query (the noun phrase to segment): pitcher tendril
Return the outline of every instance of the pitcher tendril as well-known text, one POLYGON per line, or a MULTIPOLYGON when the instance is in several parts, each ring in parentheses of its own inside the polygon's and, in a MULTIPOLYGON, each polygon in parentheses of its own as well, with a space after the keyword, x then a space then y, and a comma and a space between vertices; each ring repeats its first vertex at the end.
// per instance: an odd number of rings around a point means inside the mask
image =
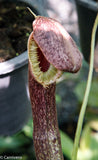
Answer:
POLYGON ((88 77, 87 84, 84 97, 83 102, 82 104, 80 113, 77 127, 76 132, 74 144, 72 155, 72 160, 77 160, 77 156, 79 141, 82 128, 83 122, 84 117, 87 104, 90 91, 92 79, 93 71, 94 58, 94 54, 95 38, 96 32, 98 24, 98 14, 97 14, 93 28, 92 32, 91 45, 91 52, 90 61, 90 65, 88 77))

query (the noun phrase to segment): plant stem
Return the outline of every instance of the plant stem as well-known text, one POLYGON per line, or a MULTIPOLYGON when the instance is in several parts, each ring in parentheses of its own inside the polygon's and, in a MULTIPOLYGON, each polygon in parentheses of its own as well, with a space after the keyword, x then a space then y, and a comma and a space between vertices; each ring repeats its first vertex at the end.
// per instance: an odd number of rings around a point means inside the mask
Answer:
POLYGON ((77 126, 77 130, 76 131, 74 145, 72 155, 72 160, 77 160, 78 147, 79 143, 80 136, 82 128, 84 116, 85 114, 87 104, 90 91, 92 79, 93 72, 94 58, 94 54, 95 38, 96 33, 98 22, 98 14, 97 14, 93 28, 92 32, 91 43, 91 47, 90 62, 90 66, 88 76, 87 84, 84 97, 83 102, 82 104, 80 113, 78 122, 77 126))
POLYGON ((46 88, 45 88, 39 83, 34 79, 32 72, 29 64, 29 87, 31 103, 32 104, 33 122, 34 126, 33 135, 34 146, 37 160, 63 160, 63 156, 61 146, 60 136, 57 119, 57 115, 55 101, 55 89, 56 85, 55 83, 51 84, 46 88))

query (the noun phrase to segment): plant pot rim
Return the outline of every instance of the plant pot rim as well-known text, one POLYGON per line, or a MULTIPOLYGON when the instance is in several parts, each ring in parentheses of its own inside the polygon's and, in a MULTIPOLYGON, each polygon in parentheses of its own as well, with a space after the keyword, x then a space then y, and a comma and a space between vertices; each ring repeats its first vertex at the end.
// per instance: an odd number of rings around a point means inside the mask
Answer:
POLYGON ((93 0, 74 0, 77 2, 86 8, 86 7, 91 9, 92 10, 96 12, 98 12, 98 2, 97 2, 93 0))
POLYGON ((3 75, 11 72, 27 64, 28 64, 28 58, 27 51, 24 52, 18 56, 4 62, 0 63, 0 75, 3 75))

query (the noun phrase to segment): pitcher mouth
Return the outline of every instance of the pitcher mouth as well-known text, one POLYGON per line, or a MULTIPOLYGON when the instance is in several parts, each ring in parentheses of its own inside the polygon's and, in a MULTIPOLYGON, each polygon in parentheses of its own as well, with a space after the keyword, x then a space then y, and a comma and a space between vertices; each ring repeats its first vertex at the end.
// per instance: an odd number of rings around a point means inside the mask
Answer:
POLYGON ((32 34, 29 39, 28 44, 29 59, 32 70, 33 75, 35 79, 45 87, 46 87, 50 84, 56 81, 56 79, 60 77, 62 73, 63 72, 57 69, 51 64, 48 61, 43 54, 41 50, 34 40, 32 34))
POLYGON ((43 55, 41 50, 39 49, 41 48, 37 48, 37 55, 38 59, 37 57, 39 64, 40 70, 43 72, 47 72, 50 66, 50 64, 46 59, 44 55, 43 55))

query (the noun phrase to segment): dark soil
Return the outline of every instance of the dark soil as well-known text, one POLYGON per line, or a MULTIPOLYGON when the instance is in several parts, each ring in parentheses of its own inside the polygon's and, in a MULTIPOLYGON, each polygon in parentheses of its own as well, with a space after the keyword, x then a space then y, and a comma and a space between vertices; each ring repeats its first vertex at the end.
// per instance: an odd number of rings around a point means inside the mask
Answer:
POLYGON ((0 2, 0 62, 3 62, 16 56, 17 56, 22 53, 27 49, 27 43, 28 37, 32 30, 32 25, 33 17, 27 9, 26 7, 27 7, 24 3, 18 4, 11 3, 7 2, 0 2))

